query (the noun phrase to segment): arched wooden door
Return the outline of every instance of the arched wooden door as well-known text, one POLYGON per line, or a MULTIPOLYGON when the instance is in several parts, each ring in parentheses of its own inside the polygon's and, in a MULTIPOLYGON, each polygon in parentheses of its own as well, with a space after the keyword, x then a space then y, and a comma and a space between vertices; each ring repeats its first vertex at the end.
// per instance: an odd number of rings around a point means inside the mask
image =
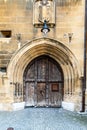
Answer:
POLYGON ((51 58, 47 56, 41 56, 35 59, 26 67, 23 78, 24 80, 24 101, 26 102, 26 106, 46 106, 57 107, 61 107, 61 102, 63 98, 63 81, 64 83, 63 73, 61 68, 58 63, 51 58))

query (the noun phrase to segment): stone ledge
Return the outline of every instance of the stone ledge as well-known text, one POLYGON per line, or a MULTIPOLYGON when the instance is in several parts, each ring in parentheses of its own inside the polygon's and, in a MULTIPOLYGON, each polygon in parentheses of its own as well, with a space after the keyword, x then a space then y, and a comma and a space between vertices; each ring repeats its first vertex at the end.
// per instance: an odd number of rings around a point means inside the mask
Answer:
POLYGON ((63 100, 62 105, 63 109, 69 110, 70 111, 74 111, 75 107, 75 104, 70 102, 64 102, 63 100))
POLYGON ((25 105, 25 102, 22 102, 18 103, 13 103, 12 105, 13 111, 20 110, 24 109, 25 105))

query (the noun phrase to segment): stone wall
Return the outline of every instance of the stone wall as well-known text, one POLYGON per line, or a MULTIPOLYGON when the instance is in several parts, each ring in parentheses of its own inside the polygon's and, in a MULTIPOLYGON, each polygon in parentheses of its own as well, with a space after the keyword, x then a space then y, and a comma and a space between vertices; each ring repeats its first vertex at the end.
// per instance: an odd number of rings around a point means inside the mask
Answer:
MULTIPOLYGON (((21 33, 21 45, 27 43, 25 42, 34 38, 41 37, 43 36, 40 30, 42 29, 40 28, 34 28, 33 23, 33 4, 32 0, 24 1, 26 0, 18 0, 13 1, 11 0, 7 0, 5 3, 4 0, 3 0, 1 1, 0 2, 0 30, 10 30, 12 31, 12 35, 11 39, 7 42, 2 39, 2 42, 0 39, 0 51, 6 51, 10 53, 14 53, 15 50, 17 50, 17 35, 15 35, 21 33)), ((83 50, 84 32, 84 0, 82 2, 81 0, 78 2, 73 2, 69 5, 63 3, 60 6, 61 2, 56 3, 56 24, 54 28, 51 28, 51 30, 47 36, 58 40, 62 42, 71 49, 76 56, 80 63, 82 68, 83 64, 83 50), (70 44, 69 45, 68 33, 73 33, 72 40, 70 44)), ((8 61, 1 61, 0 66, 2 66, 2 62, 7 66, 8 62, 8 61)), ((9 57, 7 58, 6 56, 6 59, 9 59, 9 57)), ((5 59, 4 57, 3 59, 5 59)))
MULTIPOLYGON (((18 51, 18 49, 25 45, 28 42, 37 38, 43 37, 43 35, 41 31, 41 28, 35 28, 33 25, 33 0, 18 0, 12 1, 14 0, 8 0, 5 2, 4 0, 0 0, 0 30, 11 30, 12 33, 11 38, 0 38, 0 67, 8 67, 10 61, 12 56, 18 51), (20 47, 17 38, 18 34, 21 34, 20 47)), ((79 1, 74 0, 70 2, 67 0, 67 2, 61 1, 62 0, 59 1, 55 0, 56 5, 55 10, 56 8, 55 15, 55 26, 54 28, 50 28, 50 32, 47 35, 47 37, 54 39, 61 42, 63 44, 68 48, 69 48, 76 58, 80 67, 79 71, 80 73, 79 77, 77 78, 80 78, 80 76, 83 76, 84 69, 83 67, 84 61, 83 63, 84 55, 84 20, 85 12, 84 14, 85 8, 85 0, 77 0, 79 1), (72 34, 72 38, 70 44, 69 41, 69 36, 70 32, 72 34)), ((8 101, 6 102, 13 102, 12 88, 10 88, 9 83, 10 85, 9 77, 7 77, 7 79, 4 77, 5 84, 3 86, 2 81, 3 74, 4 73, 0 74, 0 90, 4 93, 5 90, 5 95, 3 96, 3 100, 5 103, 7 99, 8 101)), ((2 96, 0 96, 0 100, 2 103, 2 96)), ((12 87, 14 86, 13 84, 12 87)))

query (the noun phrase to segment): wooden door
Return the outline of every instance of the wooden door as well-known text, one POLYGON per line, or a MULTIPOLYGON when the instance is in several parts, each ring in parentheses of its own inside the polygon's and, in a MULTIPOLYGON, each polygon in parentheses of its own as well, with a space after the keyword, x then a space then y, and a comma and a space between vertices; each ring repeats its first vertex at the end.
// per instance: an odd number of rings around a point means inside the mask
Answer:
POLYGON ((34 82, 27 82, 26 85, 25 93, 26 95, 25 99, 26 103, 26 106, 34 106, 34 82))
POLYGON ((46 104, 46 83, 37 83, 37 91, 36 89, 37 93, 36 92, 37 95, 37 106, 45 106, 46 104))
POLYGON ((61 106, 61 102, 63 98, 63 91, 62 93, 63 87, 63 73, 61 68, 58 63, 51 58, 47 56, 43 56, 39 57, 33 60, 26 68, 24 74, 24 85, 25 83, 24 90, 24 95, 25 99, 24 97, 26 104, 26 106, 55 106, 53 107, 57 106, 57 107, 61 106))
POLYGON ((61 107, 62 95, 62 88, 60 84, 61 83, 50 83, 49 96, 49 105, 53 107, 61 107))

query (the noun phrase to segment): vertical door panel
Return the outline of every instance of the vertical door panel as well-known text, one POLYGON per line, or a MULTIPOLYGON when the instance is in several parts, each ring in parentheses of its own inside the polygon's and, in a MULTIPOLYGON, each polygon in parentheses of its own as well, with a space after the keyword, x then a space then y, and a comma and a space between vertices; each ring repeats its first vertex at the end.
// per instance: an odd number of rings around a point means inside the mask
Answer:
POLYGON ((45 83, 37 83, 37 104, 38 106, 42 106, 46 105, 46 87, 45 83))
POLYGON ((60 90, 60 85, 57 83, 50 83, 49 96, 49 105, 53 107, 53 106, 56 107, 61 107, 61 103, 62 99, 61 90, 60 92, 61 88, 60 90))
POLYGON ((27 82, 26 85, 26 106, 34 106, 34 83, 27 82))

